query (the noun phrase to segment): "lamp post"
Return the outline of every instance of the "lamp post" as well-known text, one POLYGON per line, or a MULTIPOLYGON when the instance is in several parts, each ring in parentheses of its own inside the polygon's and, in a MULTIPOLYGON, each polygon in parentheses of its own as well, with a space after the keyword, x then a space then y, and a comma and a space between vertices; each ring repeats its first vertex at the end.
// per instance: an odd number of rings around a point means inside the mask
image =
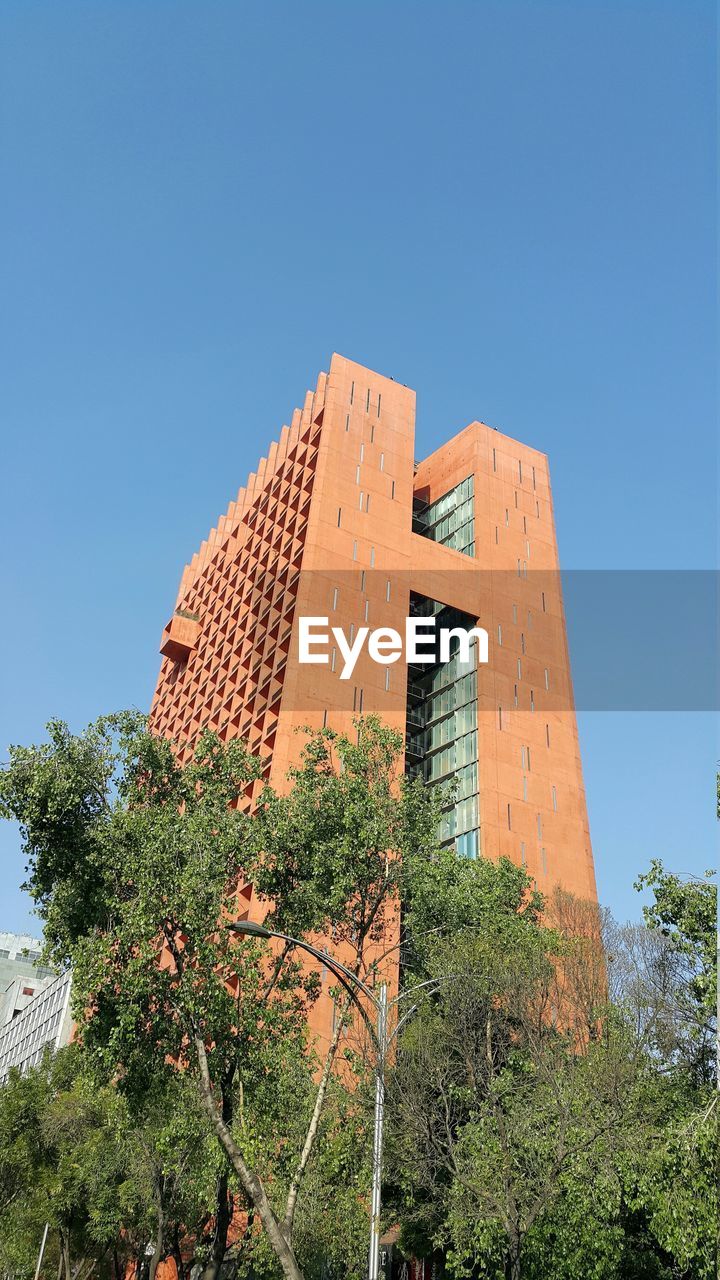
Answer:
POLYGON ((388 1048, 417 1006, 413 1005, 405 1012, 392 1033, 388 1035, 388 1011, 402 1000, 414 994, 422 988, 437 985, 437 980, 430 979, 407 991, 401 992, 388 1003, 386 982, 379 983, 378 995, 349 968, 337 959, 301 940, 250 921, 237 921, 228 926, 230 930, 240 935, 265 939, 276 938, 306 951, 334 974, 358 1009, 370 1033, 376 1052, 375 1075, 375 1095, 370 1236, 368 1267, 368 1280, 378 1280, 381 1206, 381 1192, 385 1091, 385 1068, 388 1048), (375 1010, 376 1024, 374 1028, 358 998, 358 990, 369 1001, 375 1010))

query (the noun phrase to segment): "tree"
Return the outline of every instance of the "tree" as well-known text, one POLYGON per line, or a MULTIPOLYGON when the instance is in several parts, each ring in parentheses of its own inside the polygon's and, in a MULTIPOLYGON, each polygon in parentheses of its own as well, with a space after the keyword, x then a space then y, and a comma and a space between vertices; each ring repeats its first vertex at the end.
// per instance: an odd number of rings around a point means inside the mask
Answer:
POLYGON ((97 1088, 81 1073, 79 1051, 73 1045, 52 1057, 47 1053, 40 1064, 22 1076, 14 1070, 0 1093, 0 1259, 5 1274, 32 1275, 45 1223, 50 1224, 49 1252, 63 1280, 80 1280, 98 1259, 107 1258, 123 1222, 131 1220, 138 1208, 138 1188, 127 1174, 127 1114, 121 1097, 110 1087, 97 1088))
MULTIPOLYGON (((237 942, 225 926, 238 912, 238 889, 249 880, 268 905, 271 924, 299 936, 329 934, 358 974, 370 974, 385 930, 395 924, 402 879, 413 860, 426 856, 434 841, 436 799, 399 778, 400 738, 371 719, 357 722, 357 741, 326 732, 310 736, 286 796, 265 787, 254 810, 248 801, 262 768, 238 741, 225 744, 209 733, 202 735, 192 763, 180 768, 169 744, 146 733, 136 717, 107 717, 75 739, 64 726, 50 725, 51 743, 39 748, 14 748, 0 787, 4 811, 21 821, 29 866, 29 884, 45 919, 51 954, 74 966, 74 1008, 85 1050, 99 1072, 115 1077, 135 1116, 141 1114, 154 1088, 181 1073, 191 1080, 238 1186, 242 1207, 262 1228, 285 1275, 295 1280, 302 1274, 292 1245, 302 1188, 317 1142, 347 1008, 341 1001, 334 1034, 315 1075, 306 1016, 319 991, 319 975, 302 969, 290 945, 277 952, 257 940, 237 942), (65 921, 64 906, 88 885, 93 887, 65 921)), ((227 1220, 227 1186, 215 1214, 227 1220)), ((166 1245, 158 1235, 155 1258, 166 1245)))
POLYGON ((609 968, 615 1001, 634 1029, 648 1062, 643 1105, 650 1122, 651 1139, 626 1168, 626 1199, 677 1272, 706 1279, 715 1274, 718 1238, 717 1144, 717 1094, 715 1069, 717 978, 716 887, 709 871, 704 878, 682 878, 667 871, 657 859, 636 883, 637 890, 652 889, 655 898, 643 910, 647 927, 614 928, 609 949, 609 968))
POLYGON ((655 899, 643 908, 644 919, 656 944, 653 964, 645 969, 651 990, 657 991, 656 1006, 657 1034, 662 1037, 664 1056, 680 1070, 687 1070, 699 1083, 711 1083, 714 1076, 716 1063, 717 966, 717 888, 713 882, 714 872, 707 871, 704 878, 684 878, 665 871, 661 860, 652 860, 649 871, 639 877, 635 886, 638 890, 651 889, 655 899))
POLYGON ((108 855, 107 832, 114 812, 123 802, 122 791, 133 756, 143 742, 145 719, 138 713, 128 712, 100 717, 82 733, 74 736, 63 721, 53 720, 47 724, 48 742, 38 745, 9 747, 9 765, 0 772, 0 816, 19 821, 28 878, 22 887, 32 895, 43 924, 46 948, 58 964, 70 963, 75 942, 93 930, 110 924, 118 887, 115 864, 108 855))
POLYGON ((588 1183, 602 1176, 610 1141, 622 1131, 624 1102, 632 1086, 633 1068, 621 1039, 597 1039, 584 1054, 578 1052, 578 1036, 589 1023, 587 1010, 577 1010, 575 1021, 558 1023, 556 967, 564 952, 559 933, 543 927, 538 915, 539 902, 522 870, 500 862, 454 869, 466 915, 483 925, 474 934, 460 928, 449 941, 428 943, 427 967, 439 985, 403 1036, 393 1080, 395 1176, 404 1193, 405 1212, 418 1240, 445 1247, 454 1270, 476 1269, 482 1257, 487 1275, 504 1274, 516 1280, 523 1274, 529 1239, 563 1196, 564 1179, 573 1178, 588 1183))
POLYGON ((681 886, 654 867, 657 896, 646 925, 618 926, 607 913, 558 891, 545 907, 517 867, 456 862, 445 869, 442 857, 417 872, 418 888, 407 915, 435 931, 407 950, 417 978, 435 975, 439 984, 402 1037, 391 1085, 391 1168, 405 1245, 422 1256, 441 1245, 453 1273, 538 1280, 675 1279, 707 1280, 713 1275, 717 1225, 716 1164, 716 1097, 699 1051, 709 1030, 715 985, 714 911, 705 886, 681 886), (687 1028, 703 1028, 701 1038, 688 1037, 687 1028))

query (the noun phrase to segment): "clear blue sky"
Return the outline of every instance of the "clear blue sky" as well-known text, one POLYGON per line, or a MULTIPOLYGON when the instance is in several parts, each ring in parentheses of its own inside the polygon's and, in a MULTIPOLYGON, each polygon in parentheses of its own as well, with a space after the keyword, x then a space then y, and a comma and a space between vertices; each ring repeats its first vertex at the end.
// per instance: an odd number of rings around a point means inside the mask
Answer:
MULTIPOLYGON (((334 349, 417 388, 420 455, 478 416, 550 454, 561 558, 571 568, 687 568, 713 565, 715 497, 714 289, 714 6, 698 0, 404 2, 260 3, 5 0, 0 15, 2 358, 1 535, 5 558, 0 664, 0 744, 35 741, 52 714, 79 728, 104 710, 149 705, 158 666, 157 647, 184 564, 334 349)), ((622 916, 639 913, 632 878, 657 854, 673 869, 699 872, 714 857, 713 778, 717 752, 711 715, 597 713, 580 716, 586 780, 601 897, 622 916)), ((3 929, 31 925, 16 832, 2 826, 3 929)))

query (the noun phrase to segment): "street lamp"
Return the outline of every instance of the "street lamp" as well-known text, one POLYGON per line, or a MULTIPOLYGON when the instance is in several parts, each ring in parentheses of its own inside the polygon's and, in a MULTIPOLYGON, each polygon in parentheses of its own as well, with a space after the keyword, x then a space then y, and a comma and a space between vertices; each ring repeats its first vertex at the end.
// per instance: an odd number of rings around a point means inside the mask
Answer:
POLYGON ((268 929, 263 925, 248 920, 234 922, 227 927, 239 935, 264 939, 276 938, 306 951, 332 972, 346 991, 361 1014, 368 1029, 376 1051, 374 1124, 370 1234, 368 1280, 378 1280, 381 1206, 381 1187, 385 1094, 385 1066, 388 1049, 402 1027, 417 1009, 414 1004, 405 1012, 389 1036, 387 1026, 388 1011, 402 1000, 423 988, 437 985, 437 979, 429 979, 406 991, 400 992, 388 1003, 386 982, 379 983, 378 995, 348 967, 338 960, 304 941, 278 931, 268 929), (374 1007, 376 1015, 375 1029, 357 997, 358 990, 374 1007))

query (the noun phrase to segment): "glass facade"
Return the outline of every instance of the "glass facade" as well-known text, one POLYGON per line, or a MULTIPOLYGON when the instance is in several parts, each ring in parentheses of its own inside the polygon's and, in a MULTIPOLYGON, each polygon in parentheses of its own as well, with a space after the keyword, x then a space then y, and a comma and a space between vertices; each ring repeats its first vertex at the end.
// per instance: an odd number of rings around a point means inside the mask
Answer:
POLYGON ((441 628, 462 627, 471 629, 475 622, 468 615, 417 595, 411 595, 410 612, 416 616, 436 615, 437 662, 409 667, 406 727, 406 770, 411 777, 420 776, 430 786, 456 787, 444 810, 439 837, 443 845, 454 846, 461 856, 477 857, 479 853, 477 696, 477 654, 475 642, 471 644, 468 662, 460 661, 458 638, 452 638, 449 661, 439 661, 439 632, 441 628))
POLYGON ((474 477, 470 476, 430 505, 415 497, 413 504, 413 531, 421 535, 472 557, 475 553, 474 516, 474 477))
POLYGON ((54 1050, 68 1042, 72 1026, 69 1004, 72 976, 71 972, 65 972, 44 983, 43 987, 17 1015, 0 1030, 0 1084, 4 1083, 12 1067, 25 1071, 38 1063, 46 1046, 54 1050))

